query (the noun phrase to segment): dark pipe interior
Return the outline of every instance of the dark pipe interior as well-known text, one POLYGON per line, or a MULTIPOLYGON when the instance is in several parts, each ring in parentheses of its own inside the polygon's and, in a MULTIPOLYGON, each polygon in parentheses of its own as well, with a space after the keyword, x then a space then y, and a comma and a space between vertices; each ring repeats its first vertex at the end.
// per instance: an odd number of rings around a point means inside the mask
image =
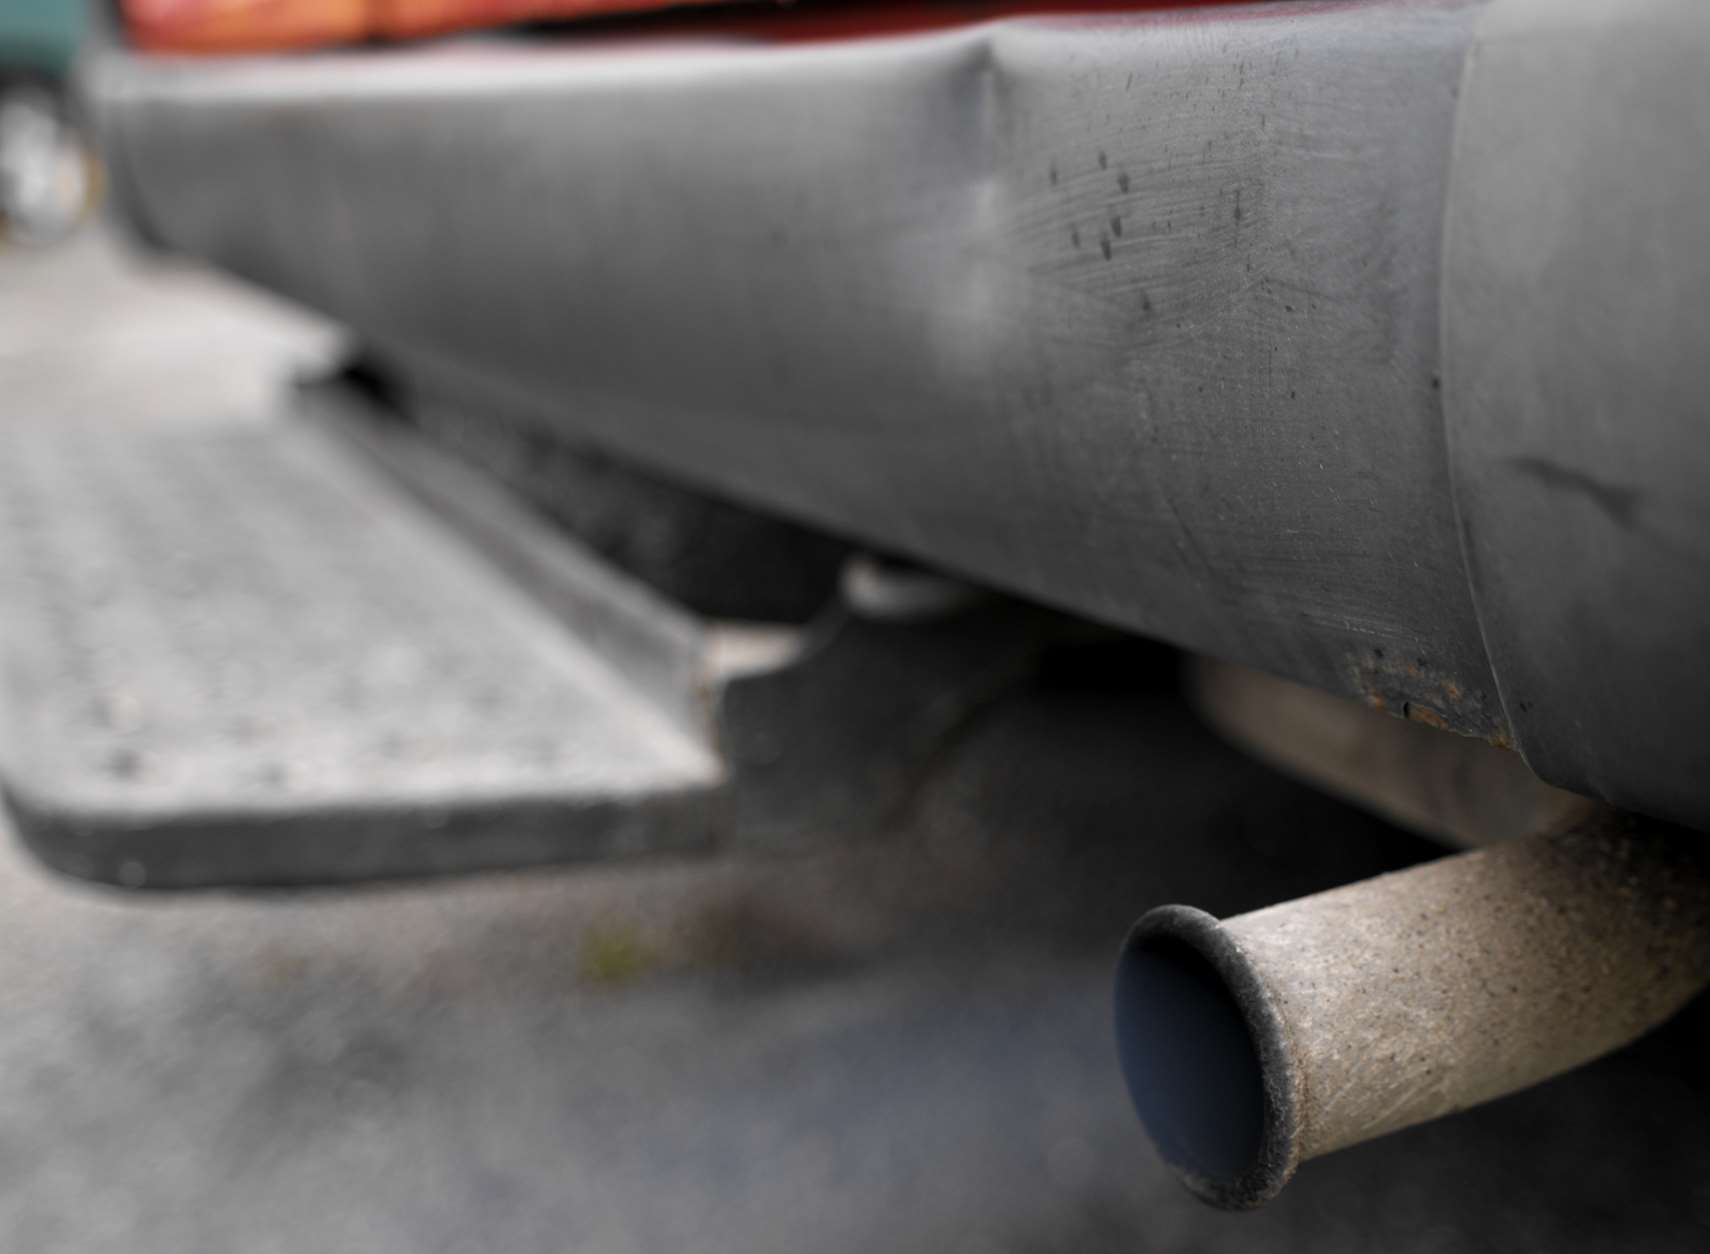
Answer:
POLYGON ((1121 1065, 1134 1107, 1166 1161, 1179 1170, 1215 1183, 1233 1182, 1254 1166, 1260 1154, 1265 1129, 1265 1100, 1262 1070, 1256 1045, 1236 999, 1208 959, 1181 938, 1155 934, 1129 947, 1120 959, 1115 1000, 1116 1032, 1121 1065))

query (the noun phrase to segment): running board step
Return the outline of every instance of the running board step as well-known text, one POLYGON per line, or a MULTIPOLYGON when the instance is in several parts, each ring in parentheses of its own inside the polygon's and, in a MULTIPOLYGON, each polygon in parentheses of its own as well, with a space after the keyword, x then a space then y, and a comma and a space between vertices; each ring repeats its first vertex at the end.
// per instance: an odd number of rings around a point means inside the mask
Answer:
POLYGON ((0 781, 23 842, 49 866, 72 876, 135 888, 312 885, 746 847, 771 848, 868 832, 891 816, 973 712, 1028 673, 1042 646, 1086 629, 1015 603, 977 596, 930 615, 834 606, 807 630, 760 631, 701 621, 604 564, 476 473, 446 458, 348 389, 332 384, 305 387, 288 419, 160 425, 116 420, 12 425, 0 471, 0 781))
POLYGON ((6 792, 25 842, 47 863, 72 875, 139 887, 325 882, 694 849, 711 839, 707 810, 723 773, 704 737, 699 739, 433 518, 302 423, 144 424, 93 422, 11 426, 0 470, 0 610, 5 688, 0 737, 6 792))

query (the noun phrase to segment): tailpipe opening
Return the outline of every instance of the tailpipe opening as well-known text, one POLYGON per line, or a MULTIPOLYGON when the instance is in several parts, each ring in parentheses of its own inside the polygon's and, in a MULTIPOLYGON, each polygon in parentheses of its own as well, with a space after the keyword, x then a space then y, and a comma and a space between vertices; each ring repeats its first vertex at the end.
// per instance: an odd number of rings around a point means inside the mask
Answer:
POLYGON ((1132 930, 1118 962, 1114 1021, 1121 1066, 1133 1105, 1164 1159, 1198 1196, 1227 1209, 1250 1209, 1277 1195, 1302 1161, 1528 1087, 1625 1045, 1667 1019, 1710 984, 1710 862, 1704 837, 1603 809, 1588 809, 1555 831, 1404 870, 1220 922, 1197 908, 1167 905, 1147 913, 1132 930))
POLYGON ((1257 1206, 1281 1189, 1296 1163, 1290 1059, 1282 1026, 1263 981, 1213 916, 1188 906, 1167 906, 1149 912, 1133 930, 1121 955, 1116 986, 1116 1028, 1120 1063, 1134 1107, 1166 1162, 1204 1199, 1227 1209, 1257 1206))

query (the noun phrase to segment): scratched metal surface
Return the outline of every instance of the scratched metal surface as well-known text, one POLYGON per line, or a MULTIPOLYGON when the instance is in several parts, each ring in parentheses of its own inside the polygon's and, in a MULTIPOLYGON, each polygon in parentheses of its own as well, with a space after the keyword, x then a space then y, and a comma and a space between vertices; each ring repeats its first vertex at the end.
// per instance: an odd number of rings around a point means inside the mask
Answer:
POLYGON ((1703 639, 1710 626, 1702 329, 1710 317, 1702 207, 1702 75, 1694 73, 1710 14, 1685 0, 1563 7, 1531 0, 1367 0, 1006 21, 924 36, 781 48, 734 45, 587 50, 541 42, 207 67, 108 60, 95 83, 128 204, 151 236, 340 317, 439 409, 552 430, 691 482, 1132 629, 1350 696, 1412 719, 1514 745, 1549 782, 1682 822, 1710 824, 1703 639), (1445 254, 1447 218, 1487 236, 1445 254), (1449 389, 1440 322, 1460 349, 1449 389), (1610 74, 1635 85, 1605 109, 1610 74))
POLYGON ((526 44, 206 67, 108 62, 96 92, 148 233, 346 320, 436 391, 511 406, 693 481, 934 560, 1101 618, 1483 735, 1505 730, 1468 594, 1452 517, 1437 387, 1436 259, 1456 83, 1476 4, 1390 1, 995 23, 940 35, 785 49, 729 46, 598 54, 526 44))
POLYGON ((1616 801, 1710 828, 1710 734, 1705 721, 1710 692, 1710 216, 1710 9, 1689 0, 1641 0, 1613 7, 1586 0, 1502 0, 1490 10, 1467 78, 1445 263, 1448 429, 1473 587, 1518 742, 1534 767, 1616 801))

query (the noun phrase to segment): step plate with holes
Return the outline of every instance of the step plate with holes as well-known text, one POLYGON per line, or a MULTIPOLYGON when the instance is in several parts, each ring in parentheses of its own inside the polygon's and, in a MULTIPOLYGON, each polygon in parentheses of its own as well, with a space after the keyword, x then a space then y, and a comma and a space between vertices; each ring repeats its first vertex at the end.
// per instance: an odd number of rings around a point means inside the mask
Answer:
POLYGON ((104 422, 8 425, 0 472, 0 753, 6 794, 25 840, 46 862, 70 874, 137 887, 297 884, 451 872, 695 847, 708 841, 720 773, 716 758, 437 521, 306 428, 288 421, 183 425, 104 422))

